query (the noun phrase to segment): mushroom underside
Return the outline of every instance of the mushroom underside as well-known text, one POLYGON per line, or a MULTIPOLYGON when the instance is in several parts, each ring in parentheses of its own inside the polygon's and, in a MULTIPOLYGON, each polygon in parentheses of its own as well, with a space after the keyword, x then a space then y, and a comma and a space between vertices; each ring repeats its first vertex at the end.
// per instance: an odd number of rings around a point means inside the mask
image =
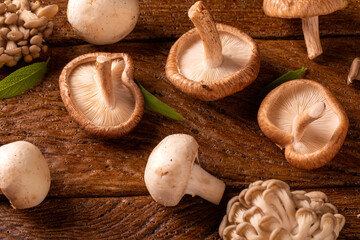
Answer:
POLYGON ((111 75, 113 86, 114 102, 114 106, 109 106, 101 91, 101 87, 98 81, 96 81, 97 70, 95 65, 91 63, 86 63, 82 64, 72 71, 69 76, 69 84, 70 90, 74 103, 85 116, 91 122, 98 126, 116 126, 127 121, 133 113, 135 108, 135 98, 131 92, 122 82, 122 75, 124 70, 125 64, 123 60, 114 60, 111 65, 111 75))
POLYGON ((273 124, 281 130, 292 134, 293 131, 294 121, 297 117, 307 109, 317 103, 322 102, 325 104, 325 109, 322 116, 308 125, 307 126, 303 135, 299 142, 294 145, 294 151, 304 154, 309 154, 321 149, 329 142, 333 134, 339 125, 339 118, 332 109, 320 91, 313 86, 304 84, 302 85, 293 85, 290 89, 279 96, 270 106, 268 112, 268 118, 272 124, 273 124))
POLYGON ((221 65, 217 67, 210 67, 206 64, 204 47, 199 34, 195 34, 190 37, 187 42, 180 46, 177 51, 179 72, 188 79, 196 82, 207 81, 214 81, 231 75, 242 69, 249 61, 253 51, 253 47, 243 40, 230 33, 223 31, 219 31, 219 35, 222 46, 223 61, 221 65))

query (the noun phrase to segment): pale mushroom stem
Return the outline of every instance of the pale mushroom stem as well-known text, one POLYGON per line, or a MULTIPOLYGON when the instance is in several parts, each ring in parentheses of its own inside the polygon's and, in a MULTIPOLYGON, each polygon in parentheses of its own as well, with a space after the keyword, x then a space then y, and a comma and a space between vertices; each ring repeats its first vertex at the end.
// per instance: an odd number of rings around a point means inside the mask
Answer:
POLYGON ((302 113, 297 116, 294 120, 293 125, 293 131, 294 141, 296 142, 300 141, 304 134, 307 126, 314 121, 320 118, 325 110, 326 106, 324 102, 318 102, 308 108, 302 113))
POLYGON ((360 80, 360 58, 355 58, 352 63, 348 77, 347 82, 348 85, 352 84, 352 83, 354 79, 359 80, 360 80))
POLYGON ((100 87, 101 91, 101 93, 108 107, 111 108, 115 107, 115 99, 113 91, 111 71, 111 67, 112 63, 111 58, 101 55, 97 57, 96 62, 96 66, 97 74, 95 77, 100 87))
POLYGON ((202 1, 198 1, 189 9, 188 14, 190 19, 193 23, 198 31, 203 43, 205 55, 205 59, 207 66, 211 68, 215 68, 221 65, 223 61, 222 47, 218 31, 217 31, 215 22, 211 14, 202 1))
POLYGON ((223 195, 225 188, 225 184, 220 180, 210 174, 203 169, 197 164, 194 164, 188 184, 185 193, 194 196, 199 196, 204 199, 214 204, 218 205, 223 195))
POLYGON ((302 26, 303 32, 308 54, 309 59, 313 59, 322 54, 323 50, 321 45, 319 31, 319 23, 318 16, 313 17, 303 18, 302 19, 302 26))

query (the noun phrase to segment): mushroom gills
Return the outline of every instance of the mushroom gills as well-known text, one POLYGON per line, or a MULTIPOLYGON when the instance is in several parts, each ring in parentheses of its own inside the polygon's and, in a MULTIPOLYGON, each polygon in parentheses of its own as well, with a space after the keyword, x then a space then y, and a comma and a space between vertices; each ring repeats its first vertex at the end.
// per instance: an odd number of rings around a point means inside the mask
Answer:
POLYGON ((293 87, 289 91, 285 92, 270 106, 268 116, 269 120, 280 129, 291 134, 299 131, 295 129, 296 127, 296 118, 298 118, 307 110, 318 107, 316 111, 320 111, 319 115, 306 124, 303 127, 302 132, 296 137, 294 137, 294 150, 302 154, 310 154, 324 147, 328 143, 339 124, 339 119, 321 93, 315 87, 306 85, 298 85, 293 87), (322 101, 325 104, 321 104, 322 101))
POLYGON ((192 39, 183 45, 179 47, 178 52, 179 71, 188 79, 198 82, 205 81, 212 81, 229 76, 237 72, 249 62, 253 49, 249 44, 228 32, 219 31, 219 35, 222 47, 223 60, 220 66, 214 67, 210 67, 207 63, 203 43, 199 35, 192 36, 192 39))
POLYGON ((130 118, 134 111, 135 107, 135 98, 126 86, 122 83, 122 77, 125 67, 125 62, 121 59, 114 60, 109 62, 109 58, 105 56, 99 56, 95 65, 91 63, 85 63, 72 71, 69 77, 70 79, 70 89, 74 102, 83 114, 92 122, 96 125, 103 126, 115 126, 125 122, 130 118))

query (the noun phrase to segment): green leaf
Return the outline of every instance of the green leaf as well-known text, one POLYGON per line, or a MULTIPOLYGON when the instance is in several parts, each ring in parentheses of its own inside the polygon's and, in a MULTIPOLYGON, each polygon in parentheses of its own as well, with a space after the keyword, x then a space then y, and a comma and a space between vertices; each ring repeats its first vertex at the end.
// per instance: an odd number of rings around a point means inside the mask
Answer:
POLYGON ((175 120, 184 120, 185 118, 170 107, 162 102, 145 89, 136 79, 135 81, 136 83, 139 87, 143 95, 145 103, 145 109, 158 113, 175 120))
POLYGON ((0 82, 0 99, 10 98, 18 95, 24 92, 34 86, 44 75, 46 71, 47 65, 49 59, 45 62, 41 62, 32 64, 21 68, 12 73, 0 82))
POLYGON ((280 77, 268 85, 258 94, 258 98, 261 100, 272 90, 282 84, 288 81, 301 78, 301 77, 307 70, 307 68, 302 67, 302 68, 297 70, 288 72, 280 77))

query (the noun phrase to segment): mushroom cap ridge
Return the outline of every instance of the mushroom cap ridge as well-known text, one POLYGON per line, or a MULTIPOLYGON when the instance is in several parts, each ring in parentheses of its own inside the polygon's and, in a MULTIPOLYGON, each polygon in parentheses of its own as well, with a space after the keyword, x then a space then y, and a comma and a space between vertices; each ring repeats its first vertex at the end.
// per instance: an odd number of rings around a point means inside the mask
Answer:
POLYGON ((91 135, 102 138, 118 138, 130 132, 140 121, 142 117, 144 109, 144 100, 141 91, 133 80, 134 76, 134 66, 132 58, 127 53, 112 53, 99 52, 95 53, 91 53, 80 56, 74 59, 65 66, 61 73, 59 80, 60 94, 66 108, 73 119, 87 132, 91 135), (135 108, 133 113, 127 121, 116 126, 100 126, 96 125, 87 118, 77 106, 71 97, 71 93, 69 81, 69 77, 74 69, 82 64, 94 62, 95 64, 96 58, 101 55, 107 56, 113 60, 121 58, 125 61, 126 66, 124 70, 129 77, 129 78, 121 82, 129 89, 135 100, 135 108))
POLYGON ((248 63, 238 71, 224 78, 214 81, 196 82, 187 78, 180 73, 179 74, 178 61, 178 51, 186 42, 191 40, 195 35, 199 35, 196 28, 189 31, 180 37, 171 48, 168 56, 165 70, 167 78, 179 89, 190 96, 198 98, 205 101, 212 101, 220 99, 235 93, 243 89, 252 83, 256 78, 260 69, 260 55, 258 46, 250 36, 236 28, 222 24, 216 24, 217 30, 220 32, 227 32, 245 41, 252 49, 252 53, 248 63))
POLYGON ((347 6, 348 2, 347 0, 264 0, 263 5, 263 9, 266 15, 273 17, 288 18, 304 18, 330 14, 331 13, 344 8, 347 6))
POLYGON ((318 168, 323 166, 333 159, 342 146, 347 134, 349 122, 345 111, 338 101, 329 90, 319 83, 311 80, 300 79, 287 82, 272 90, 264 99, 260 106, 258 114, 258 122, 261 129, 268 138, 285 148, 285 157, 293 166, 304 169, 309 169, 307 170, 318 168), (294 151, 292 141, 293 143, 293 136, 289 133, 280 129, 270 121, 267 115, 273 101, 285 89, 301 84, 307 84, 313 86, 319 91, 325 99, 327 104, 328 104, 339 119, 339 123, 328 143, 320 150, 307 154, 302 154, 294 151))
POLYGON ((198 144, 192 136, 184 134, 175 134, 166 137, 156 146, 150 155, 145 170, 144 178, 147 189, 155 201, 166 206, 173 206, 177 205, 183 196, 188 183, 193 165, 198 153, 198 144))

